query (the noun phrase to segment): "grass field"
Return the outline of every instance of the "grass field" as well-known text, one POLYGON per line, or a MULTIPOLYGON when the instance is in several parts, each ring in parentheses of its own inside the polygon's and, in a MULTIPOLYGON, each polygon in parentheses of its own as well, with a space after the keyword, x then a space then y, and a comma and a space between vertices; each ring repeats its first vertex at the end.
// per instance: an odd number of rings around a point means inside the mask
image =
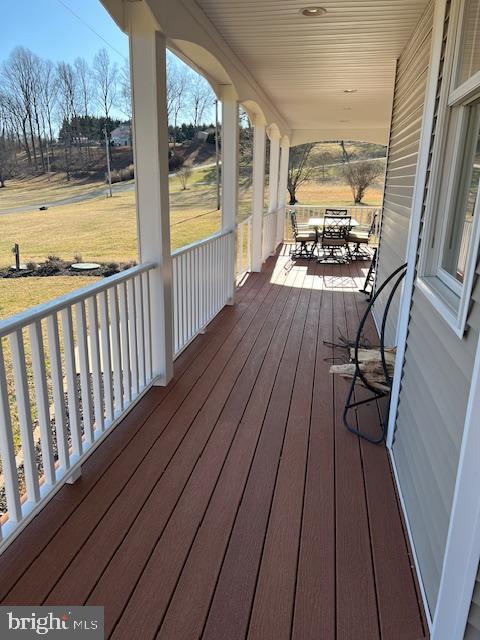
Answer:
MULTIPOLYGON (((350 188, 345 184, 339 181, 327 181, 325 182, 308 182, 301 186, 297 193, 297 198, 301 204, 335 204, 349 206, 353 206, 352 194, 350 188)), ((383 195, 383 181, 377 182, 368 189, 363 203, 364 205, 377 206, 382 203, 383 195)))
MULTIPOLYGON (((33 210, 26 213, 11 213, 0 216, 0 268, 13 262, 11 250, 14 243, 19 243, 22 262, 42 262, 49 255, 56 255, 68 261, 79 255, 86 261, 113 261, 126 262, 137 258, 135 191, 114 194, 113 198, 99 197, 84 202, 52 207, 46 211, 33 210)), ((212 234, 220 228, 221 214, 216 209, 216 190, 212 177, 213 169, 200 167, 191 176, 187 190, 182 190, 178 177, 170 177, 171 229, 171 247, 175 249, 212 234)), ((0 279, 0 319, 81 286, 77 277, 0 279)), ((102 183, 68 185, 55 179, 50 183, 44 178, 14 183, 0 192, 0 203, 2 207, 21 205, 42 199, 59 199, 86 189, 98 189, 102 183)), ((306 204, 319 204, 323 203, 347 205, 353 203, 349 187, 338 182, 307 182, 298 191, 299 202, 306 204)), ((382 197, 382 184, 377 184, 368 190, 365 204, 379 205, 382 197)), ((240 189, 240 210, 242 217, 250 212, 250 190, 240 189)))

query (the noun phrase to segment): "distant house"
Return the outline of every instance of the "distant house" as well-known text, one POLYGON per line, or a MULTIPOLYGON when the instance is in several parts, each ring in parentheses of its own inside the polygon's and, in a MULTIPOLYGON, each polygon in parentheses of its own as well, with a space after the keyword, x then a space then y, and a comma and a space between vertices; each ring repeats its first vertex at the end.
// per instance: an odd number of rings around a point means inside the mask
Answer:
POLYGON ((213 136, 213 140, 214 142, 215 128, 216 127, 209 127, 206 129, 201 131, 197 131, 196 135, 195 136, 196 139, 202 142, 207 142, 210 136, 213 136))
POLYGON ((114 146, 131 146, 131 128, 129 124, 122 124, 113 130, 110 135, 111 139, 111 144, 114 146))

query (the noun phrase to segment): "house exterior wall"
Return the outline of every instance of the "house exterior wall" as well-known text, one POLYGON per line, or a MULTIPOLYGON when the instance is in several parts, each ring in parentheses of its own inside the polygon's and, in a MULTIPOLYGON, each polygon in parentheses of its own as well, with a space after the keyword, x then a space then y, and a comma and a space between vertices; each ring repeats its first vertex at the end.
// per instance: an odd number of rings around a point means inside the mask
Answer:
MULTIPOLYGON (((385 181, 385 187, 377 270, 377 288, 392 271, 405 262, 417 160, 419 146, 431 44, 433 16, 433 0, 427 7, 409 42, 398 60, 392 111, 392 118, 385 181)), ((395 344, 397 323, 399 312, 399 294, 394 297, 389 313, 386 331, 386 344, 395 344)), ((376 303, 374 313, 377 326, 380 326, 386 302, 390 289, 388 286, 376 303)))
MULTIPOLYGON (((431 617, 434 615, 442 571, 466 413, 475 355, 480 328, 480 288, 478 280, 473 290, 467 330, 460 339, 433 306, 419 287, 414 286, 409 315, 408 331, 396 420, 392 454, 422 583, 431 617)), ((437 83, 436 106, 442 86, 444 54, 450 11, 450 2, 448 2, 443 35, 443 51, 437 83)), ((423 202, 422 221, 428 194, 433 144, 436 135, 437 117, 435 113, 430 150, 430 159, 423 202)), ((472 605, 470 628, 480 627, 476 601, 472 605)), ((380 254, 379 275, 386 262, 385 243, 380 254)), ((480 603, 480 582, 473 597, 480 603)), ((421 231, 417 248, 417 260, 422 241, 421 231)), ((383 231, 382 240, 388 244, 389 235, 383 231)), ((391 337, 396 328, 392 324, 389 329, 391 337)), ((385 222, 389 224, 388 212, 385 222)))

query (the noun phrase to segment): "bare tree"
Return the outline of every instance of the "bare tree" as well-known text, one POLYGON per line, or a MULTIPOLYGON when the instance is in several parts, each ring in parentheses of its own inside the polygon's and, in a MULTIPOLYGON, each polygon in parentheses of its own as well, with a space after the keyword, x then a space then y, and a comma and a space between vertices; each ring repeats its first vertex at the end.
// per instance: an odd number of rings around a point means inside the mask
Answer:
POLYGON ((34 163, 35 169, 38 169, 37 148, 35 136, 34 93, 36 89, 32 69, 32 60, 33 54, 27 49, 23 47, 16 47, 11 53, 7 61, 2 68, 2 84, 6 93, 10 96, 11 106, 16 111, 21 123, 23 136, 29 164, 34 163))
MULTIPOLYGON (((181 112, 185 110, 186 102, 188 98, 187 91, 188 82, 191 75, 191 70, 185 64, 181 62, 172 54, 167 57, 167 114, 169 123, 173 125, 175 133, 178 124, 178 120, 181 112)), ((176 136, 174 133, 173 140, 173 146, 176 147, 176 136)))
POLYGON ((201 124, 209 102, 213 103, 215 97, 209 83, 201 76, 197 73, 193 72, 189 80, 189 86, 188 97, 190 105, 191 116, 194 128, 197 129, 201 124))
POLYGON ((97 101, 106 120, 110 118, 111 109, 115 104, 117 96, 117 88, 118 68, 116 64, 111 62, 107 49, 103 48, 95 55, 93 62, 93 68, 96 85, 97 101))
POLYGON ((351 189, 355 204, 361 204, 366 191, 371 185, 383 172, 383 165, 379 162, 361 161, 349 162, 344 168, 344 176, 351 189))
POLYGON ((40 88, 40 99, 42 103, 43 135, 47 143, 47 155, 50 154, 53 161, 53 151, 51 147, 54 139, 53 124, 54 111, 57 103, 58 93, 58 81, 53 63, 49 60, 45 60, 42 65, 40 88))
POLYGON ((288 179, 287 187, 290 195, 290 200, 289 204, 293 205, 298 202, 296 195, 298 188, 312 177, 315 171, 315 167, 312 162, 312 149, 315 147, 314 142, 290 148, 288 179))
POLYGON ((120 108, 130 122, 132 118, 132 99, 131 92, 130 69, 129 62, 125 61, 124 65, 120 68, 119 78, 120 108))
POLYGON ((179 170, 178 175, 182 189, 183 190, 187 190, 188 186, 188 182, 192 174, 192 167, 189 165, 185 165, 179 170))
POLYGON ((66 174, 67 180, 70 180, 72 165, 72 148, 75 136, 75 132, 73 128, 76 121, 78 100, 76 77, 74 68, 68 63, 62 62, 57 64, 57 75, 59 91, 58 110, 61 136, 64 149, 64 169, 66 174))
POLYGON ((17 136, 15 130, 15 124, 8 109, 5 105, 2 95, 0 93, 0 188, 4 188, 6 179, 12 177, 14 173, 16 157, 16 152, 18 147, 17 136))

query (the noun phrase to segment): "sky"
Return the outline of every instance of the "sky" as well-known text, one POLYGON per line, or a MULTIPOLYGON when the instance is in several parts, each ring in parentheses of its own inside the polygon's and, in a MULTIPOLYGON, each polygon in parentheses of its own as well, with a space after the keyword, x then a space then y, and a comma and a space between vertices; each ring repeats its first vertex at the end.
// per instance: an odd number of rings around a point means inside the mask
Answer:
MULTIPOLYGON (((111 60, 121 67, 128 58, 128 38, 116 25, 99 0, 0 0, 1 9, 0 30, 0 63, 7 59, 13 48, 17 46, 24 46, 43 59, 49 59, 55 62, 59 60, 72 63, 79 56, 85 58, 90 65, 99 49, 106 48, 111 60)), ((213 120, 213 107, 205 113, 205 120, 213 120)), ((113 109, 112 113, 119 118, 123 117, 120 111, 113 109)))
POLYGON ((90 64, 97 50, 103 47, 107 49, 111 59, 121 66, 128 57, 128 38, 116 25, 98 0, 0 0, 1 5, 0 38, 0 61, 5 60, 14 47, 20 45, 27 47, 42 58, 48 58, 54 61, 61 60, 72 62, 77 56, 83 56, 90 64))

